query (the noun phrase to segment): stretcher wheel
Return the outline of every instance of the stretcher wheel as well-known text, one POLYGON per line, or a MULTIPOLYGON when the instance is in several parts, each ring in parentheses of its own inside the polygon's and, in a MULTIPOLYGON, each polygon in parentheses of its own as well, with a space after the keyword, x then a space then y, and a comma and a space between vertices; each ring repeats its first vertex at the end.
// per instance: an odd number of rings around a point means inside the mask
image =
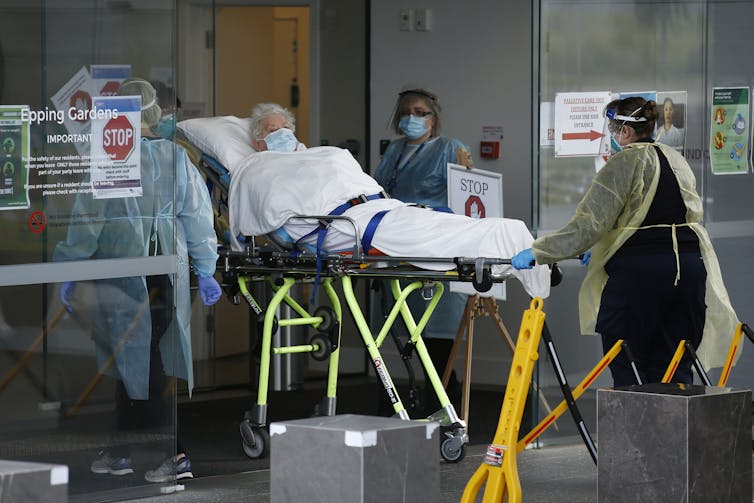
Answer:
POLYGON ((311 352, 312 358, 318 361, 323 361, 328 358, 332 351, 332 344, 329 338, 326 334, 316 333, 309 337, 309 344, 318 346, 318 349, 311 352))
POLYGON ((242 447, 245 454, 252 459, 257 459, 263 457, 270 443, 269 433, 264 428, 251 426, 250 422, 246 420, 240 424, 240 429, 242 440, 242 447))
POLYGON ((472 280, 473 285, 476 290, 480 292, 485 292, 489 291, 492 287, 493 283, 490 270, 489 269, 485 269, 482 274, 481 281, 478 281, 478 276, 475 274, 472 280))
POLYGON ((333 309, 327 306, 321 306, 316 308, 314 312, 314 317, 322 317, 323 321, 322 321, 317 328, 318 331, 323 332, 329 332, 335 325, 336 321, 336 317, 335 313, 333 309))
POLYGON ((441 457, 447 462, 452 463, 456 463, 462 460, 465 455, 465 451, 463 438, 459 436, 454 436, 448 433, 447 436, 443 441, 441 445, 441 457))

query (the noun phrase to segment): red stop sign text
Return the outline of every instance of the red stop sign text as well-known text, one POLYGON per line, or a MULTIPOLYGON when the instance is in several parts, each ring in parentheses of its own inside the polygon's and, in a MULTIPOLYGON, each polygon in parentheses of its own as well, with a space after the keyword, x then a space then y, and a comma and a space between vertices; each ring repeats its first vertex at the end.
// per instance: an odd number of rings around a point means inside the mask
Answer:
POLYGON ((128 119, 125 115, 121 115, 116 118, 110 119, 103 129, 103 149, 109 156, 111 160, 118 161, 124 161, 129 157, 134 147, 134 134, 133 127, 128 119))

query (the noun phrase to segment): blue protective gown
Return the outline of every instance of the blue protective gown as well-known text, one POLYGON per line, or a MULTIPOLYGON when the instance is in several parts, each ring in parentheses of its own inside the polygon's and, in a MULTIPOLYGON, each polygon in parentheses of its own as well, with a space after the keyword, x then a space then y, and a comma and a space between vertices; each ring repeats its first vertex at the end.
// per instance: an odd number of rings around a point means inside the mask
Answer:
MULTIPOLYGON (((434 208, 447 207, 448 203, 447 188, 447 163, 458 163, 456 151, 460 148, 468 150, 466 146, 458 140, 442 137, 436 137, 426 142, 408 155, 410 159, 405 163, 400 163, 401 158, 408 149, 406 137, 391 141, 375 173, 375 179, 388 191, 390 196, 405 202, 423 204, 434 208)), ((450 293, 446 282, 445 292, 425 330, 425 336, 430 337, 450 339, 454 338, 462 317, 467 298, 464 294, 450 293)), ((409 306, 417 321, 429 302, 423 300, 418 292, 414 292, 409 298, 409 306)))
MULTIPOLYGON (((54 253, 54 260, 110 259, 139 257, 157 253, 164 255, 177 255, 177 274, 172 277, 177 313, 160 341, 164 373, 188 380, 189 392, 193 387, 193 380, 190 327, 189 255, 197 276, 209 276, 215 272, 217 257, 217 242, 213 224, 213 212, 206 185, 184 150, 168 140, 143 138, 141 142, 141 168, 142 196, 95 200, 90 194, 80 194, 76 199, 66 240, 57 244, 54 253)), ((92 323, 92 331, 100 367, 114 353, 114 361, 107 372, 123 382, 130 398, 139 400, 149 398, 150 341, 152 336, 148 293, 144 276, 95 280, 96 300, 92 323)))

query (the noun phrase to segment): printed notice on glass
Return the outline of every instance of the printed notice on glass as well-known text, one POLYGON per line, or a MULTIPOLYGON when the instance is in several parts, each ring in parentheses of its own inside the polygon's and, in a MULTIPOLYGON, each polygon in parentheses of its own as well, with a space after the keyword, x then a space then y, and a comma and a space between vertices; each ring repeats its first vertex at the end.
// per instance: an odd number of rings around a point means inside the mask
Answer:
POLYGON ((116 96, 114 97, 98 97, 93 100, 94 107, 102 112, 103 118, 92 119, 91 140, 91 181, 93 198, 100 199, 141 196, 142 190, 140 166, 141 112, 141 96, 116 96))
POLYGON ((0 111, 0 210, 25 209, 29 208, 28 184, 29 172, 28 166, 30 154, 30 138, 29 107, 25 105, 16 106, 2 105, 0 111))
POLYGON ((599 155, 601 142, 605 125, 604 109, 611 99, 611 92, 585 92, 581 93, 557 93, 555 100, 554 131, 554 157, 579 156, 591 157, 599 155))
POLYGON ((540 105, 539 139, 540 147, 550 147, 554 146, 555 142, 554 115, 555 111, 554 102, 542 102, 540 105))
POLYGON ((122 82, 131 77, 131 65, 90 65, 90 72, 93 88, 98 96, 115 96, 122 82))
POLYGON ((710 130, 710 163, 712 173, 717 175, 728 174, 738 174, 749 173, 750 165, 748 154, 749 138, 749 88, 744 87, 736 88, 714 88, 712 104, 710 130))
MULTIPOLYGON (((474 218, 484 218, 489 217, 502 218, 503 214, 502 174, 479 169, 468 169, 464 166, 451 163, 448 163, 447 182, 448 204, 455 214, 461 214, 474 218)), ((488 292, 478 292, 471 283, 452 282, 450 286, 450 291, 471 295, 478 294, 487 297, 494 297, 501 300, 505 300, 505 289, 503 283, 495 283, 488 292)))
POLYGON ((68 133, 75 135, 84 134, 88 133, 90 122, 92 106, 92 95, 95 94, 93 83, 86 68, 83 67, 50 98, 56 109, 64 114, 64 119, 63 123, 68 133))

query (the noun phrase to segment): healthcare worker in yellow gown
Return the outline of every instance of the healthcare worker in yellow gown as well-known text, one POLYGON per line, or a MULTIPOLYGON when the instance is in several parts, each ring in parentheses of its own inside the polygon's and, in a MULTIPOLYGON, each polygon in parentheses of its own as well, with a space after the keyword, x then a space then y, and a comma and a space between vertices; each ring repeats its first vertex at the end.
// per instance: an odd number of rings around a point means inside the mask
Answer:
MULTIPOLYGON (((722 280, 718 261, 702 221, 703 211, 693 172, 684 157, 673 148, 651 139, 658 115, 657 104, 638 96, 609 102, 605 110, 615 154, 596 175, 570 221, 561 229, 535 240, 532 247, 514 256, 512 262, 517 269, 529 268, 532 262, 550 264, 592 250, 588 270, 579 294, 581 331, 585 334, 601 334, 605 352, 619 339, 628 341, 643 382, 660 382, 680 340, 690 340, 706 369, 724 365, 730 342, 738 322, 722 280)), ((635 377, 622 352, 610 366, 615 386, 635 384, 635 377)), ((675 382, 692 383, 691 358, 686 354, 675 374, 675 382)))

